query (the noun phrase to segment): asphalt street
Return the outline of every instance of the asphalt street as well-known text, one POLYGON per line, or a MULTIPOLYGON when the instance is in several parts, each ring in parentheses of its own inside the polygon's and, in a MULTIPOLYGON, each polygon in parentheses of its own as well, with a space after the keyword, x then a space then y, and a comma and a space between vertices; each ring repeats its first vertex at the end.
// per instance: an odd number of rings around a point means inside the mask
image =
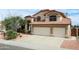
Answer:
POLYGON ((22 47, 14 46, 13 46, 0 43, 0 50, 34 50, 32 49, 22 47))

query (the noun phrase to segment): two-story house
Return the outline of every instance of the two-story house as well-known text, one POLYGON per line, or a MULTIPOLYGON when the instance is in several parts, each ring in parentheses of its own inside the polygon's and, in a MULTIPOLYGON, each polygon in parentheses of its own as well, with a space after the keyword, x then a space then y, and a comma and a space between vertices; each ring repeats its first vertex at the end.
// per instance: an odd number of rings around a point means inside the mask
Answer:
POLYGON ((67 37, 71 36, 71 21, 68 17, 67 19, 67 16, 64 15, 64 13, 54 10, 50 10, 46 9, 44 10, 42 10, 38 12, 31 16, 27 16, 25 17, 26 19, 31 21, 30 25, 29 29, 30 27, 31 33, 31 34, 38 35, 44 35, 48 36, 61 37, 67 37))

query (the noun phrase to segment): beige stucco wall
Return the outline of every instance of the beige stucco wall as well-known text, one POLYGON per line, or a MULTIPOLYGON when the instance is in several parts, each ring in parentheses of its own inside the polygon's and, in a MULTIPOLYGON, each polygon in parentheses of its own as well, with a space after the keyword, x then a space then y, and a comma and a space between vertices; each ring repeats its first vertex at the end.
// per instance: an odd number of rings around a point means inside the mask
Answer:
POLYGON ((63 18, 60 14, 50 13, 46 15, 46 17, 47 15, 46 20, 49 20, 49 16, 54 15, 58 16, 57 17, 57 21, 55 22, 59 22, 63 20, 63 18))
MULTIPOLYGON (((33 17, 37 18, 35 17, 40 16, 42 21, 43 20, 45 19, 47 23, 49 20, 49 16, 54 15, 56 14, 52 13, 51 13, 44 16, 44 13, 46 12, 41 12, 37 14, 33 17)), ((55 16, 57 16, 57 22, 60 21, 62 21, 63 17, 59 14, 55 16)))
POLYGON ((27 32, 27 23, 25 26, 25 32, 27 32))
POLYGON ((45 19, 47 17, 43 16, 45 15, 43 14, 47 12, 40 12, 40 13, 35 15, 34 17, 36 18, 38 16, 42 17, 41 18, 41 20, 45 19))
POLYGON ((70 37, 71 35, 71 25, 68 25, 67 28, 67 36, 70 37))

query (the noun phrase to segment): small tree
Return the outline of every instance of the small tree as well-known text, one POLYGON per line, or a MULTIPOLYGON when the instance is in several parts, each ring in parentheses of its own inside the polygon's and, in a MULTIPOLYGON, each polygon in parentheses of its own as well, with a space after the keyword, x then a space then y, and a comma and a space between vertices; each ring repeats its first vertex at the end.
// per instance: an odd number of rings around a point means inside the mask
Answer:
MULTIPOLYGON (((25 26, 25 21, 22 17, 18 16, 11 16, 6 18, 5 18, 3 22, 4 26, 5 26, 6 30, 12 30, 17 31, 17 29, 22 28, 20 27, 25 26)), ((24 27, 23 29, 25 29, 24 27)))

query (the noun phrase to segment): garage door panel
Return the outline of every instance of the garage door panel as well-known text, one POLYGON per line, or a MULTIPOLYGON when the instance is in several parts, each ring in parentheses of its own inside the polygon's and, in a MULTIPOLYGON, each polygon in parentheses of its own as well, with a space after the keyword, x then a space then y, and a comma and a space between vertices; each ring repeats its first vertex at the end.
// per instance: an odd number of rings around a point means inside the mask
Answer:
POLYGON ((65 28, 53 28, 53 35, 59 37, 65 37, 65 28))
POLYGON ((38 35, 50 35, 50 28, 46 27, 35 27, 34 26, 33 31, 32 33, 38 35))

